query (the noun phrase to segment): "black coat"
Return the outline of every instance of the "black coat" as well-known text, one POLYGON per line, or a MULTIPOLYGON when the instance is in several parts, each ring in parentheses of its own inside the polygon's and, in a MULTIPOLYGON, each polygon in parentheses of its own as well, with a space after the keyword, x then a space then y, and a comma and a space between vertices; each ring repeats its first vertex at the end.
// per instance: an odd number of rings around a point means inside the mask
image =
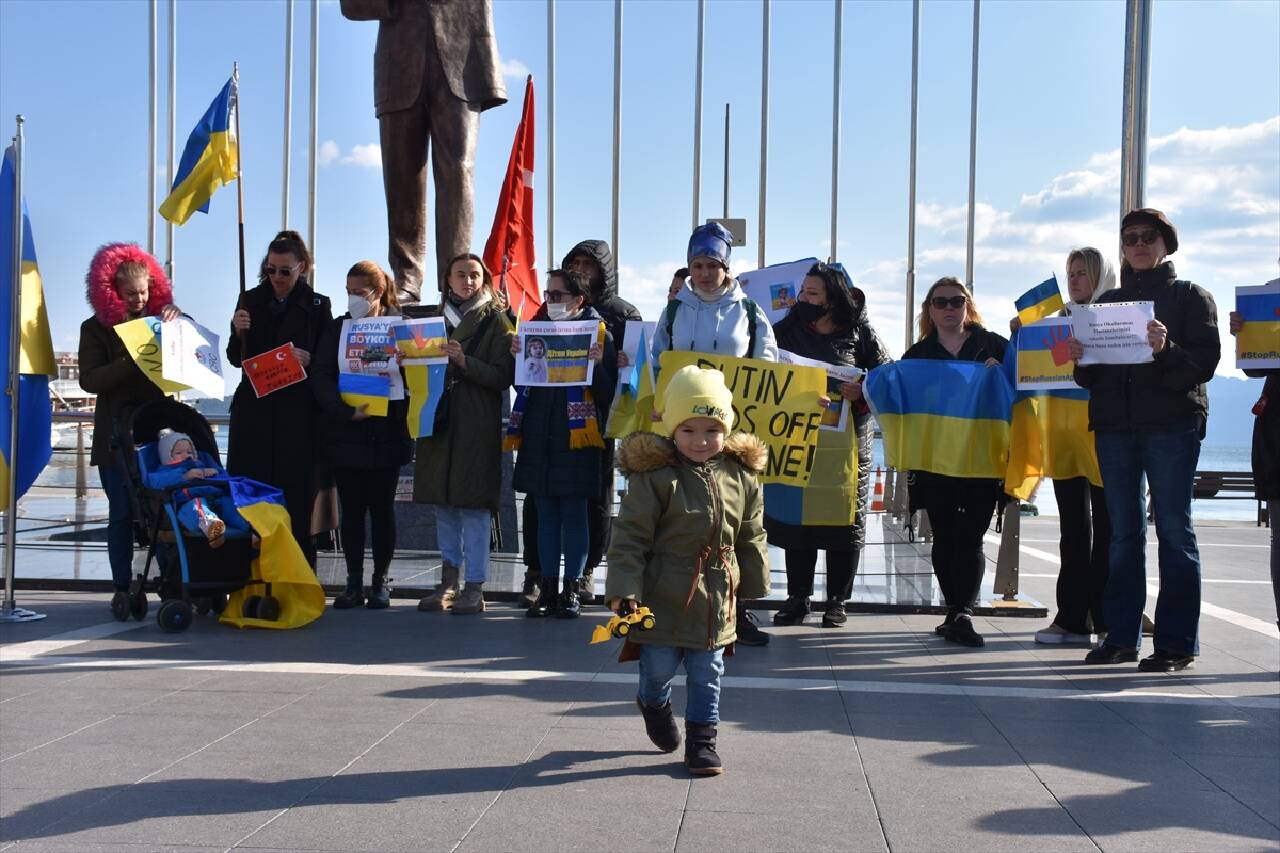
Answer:
MULTIPOLYGON (((515 490, 537 497, 592 498, 601 494, 603 448, 570 449, 566 389, 551 387, 530 387, 528 393, 521 429, 522 443, 517 455, 513 484, 515 490)), ((606 331, 603 359, 594 368, 590 390, 594 399, 600 431, 603 435, 617 380, 616 353, 611 337, 606 331)), ((599 315, 588 306, 577 320, 599 319, 599 315)), ((545 308, 538 316, 545 320, 545 308)))
POLYGON ((140 404, 164 398, 164 394, 156 384, 149 380, 129 355, 118 334, 95 316, 84 321, 81 327, 78 358, 80 387, 96 396, 90 465, 112 467, 116 465, 114 434, 116 424, 140 404))
POLYGON ((573 247, 564 257, 562 267, 566 267, 573 255, 583 254, 593 258, 602 270, 603 279, 598 291, 592 294, 590 305, 604 321, 616 348, 620 350, 624 343, 627 320, 641 320, 642 316, 633 305, 618 296, 618 282, 616 262, 608 244, 601 240, 584 240, 573 247))
POLYGON ((331 321, 321 338, 313 358, 310 384, 322 412, 319 434, 319 445, 334 467, 374 470, 400 467, 412 459, 412 445, 407 426, 408 398, 389 401, 387 416, 353 420, 354 408, 343 401, 338 388, 338 353, 343 322, 350 315, 344 315, 331 321))
POLYGON ((1255 419, 1252 441, 1252 463, 1257 499, 1262 500, 1280 500, 1280 369, 1245 371, 1250 376, 1266 376, 1262 392, 1262 410, 1255 419))
POLYGON ((1155 318, 1168 328, 1167 346, 1150 363, 1131 365, 1099 365, 1077 366, 1074 372, 1075 382, 1090 392, 1089 413, 1091 430, 1164 430, 1197 421, 1202 435, 1209 408, 1205 384, 1212 378, 1221 354, 1216 308, 1212 295, 1198 286, 1178 279, 1172 263, 1167 261, 1152 270, 1137 272, 1127 267, 1122 270, 1120 288, 1106 292, 1098 300, 1099 304, 1122 301, 1153 301, 1155 318))

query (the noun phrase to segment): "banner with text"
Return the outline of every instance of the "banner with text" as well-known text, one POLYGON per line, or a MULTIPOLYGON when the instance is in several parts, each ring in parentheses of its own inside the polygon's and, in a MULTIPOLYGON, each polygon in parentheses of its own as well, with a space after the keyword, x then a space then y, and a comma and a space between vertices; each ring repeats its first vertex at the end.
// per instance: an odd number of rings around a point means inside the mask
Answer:
POLYGON ((145 376, 164 392, 170 394, 189 389, 188 385, 164 378, 163 349, 161 342, 161 319, 157 316, 148 316, 129 321, 117 325, 113 328, 125 346, 127 352, 145 376))
POLYGON ((186 385, 200 396, 220 400, 225 396, 225 382, 218 335, 185 316, 161 324, 162 364, 162 375, 164 379, 186 385))
POLYGON ((1280 278, 1260 286, 1238 287, 1236 291, 1236 310, 1242 317, 1243 325, 1236 339, 1236 366, 1240 369, 1259 369, 1280 368, 1280 278))

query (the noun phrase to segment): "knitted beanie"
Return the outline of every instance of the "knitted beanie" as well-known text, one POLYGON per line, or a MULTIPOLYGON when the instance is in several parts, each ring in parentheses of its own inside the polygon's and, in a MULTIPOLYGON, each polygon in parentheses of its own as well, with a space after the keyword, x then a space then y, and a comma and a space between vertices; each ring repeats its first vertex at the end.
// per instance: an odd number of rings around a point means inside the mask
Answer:
POLYGON ((677 371, 667 387, 662 405, 662 426, 665 434, 669 437, 682 422, 697 417, 706 417, 719 421, 728 433, 732 428, 734 417, 732 405, 732 393, 725 384, 724 375, 718 370, 700 368, 694 365, 688 365, 677 371))
POLYGON ((718 262, 728 270, 733 236, 730 232, 718 223, 709 223, 697 227, 693 232, 688 243, 687 262, 691 265, 693 260, 698 257, 708 257, 718 262))
POLYGON ((178 442, 184 440, 192 443, 193 451, 194 449, 194 444, 188 435, 184 433, 176 431, 166 431, 160 435, 157 445, 157 452, 159 460, 162 465, 170 464, 173 449, 178 442))

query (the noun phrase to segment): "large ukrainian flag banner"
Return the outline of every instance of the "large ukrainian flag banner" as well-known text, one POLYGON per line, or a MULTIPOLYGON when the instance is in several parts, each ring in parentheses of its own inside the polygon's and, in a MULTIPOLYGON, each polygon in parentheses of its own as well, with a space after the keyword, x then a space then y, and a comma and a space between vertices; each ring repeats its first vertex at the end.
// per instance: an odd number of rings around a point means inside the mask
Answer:
POLYGON ((235 132, 234 112, 237 108, 238 91, 234 77, 227 82, 192 132, 186 144, 170 194, 158 209, 163 218, 182 226, 196 210, 207 213, 210 199, 218 188, 236 179, 238 171, 239 147, 235 132))
MULTIPOLYGON (((1043 391, 1014 391, 1008 465, 1004 476, 1006 492, 1022 501, 1028 499, 1041 479, 1067 479, 1084 476, 1095 486, 1102 485, 1094 443, 1094 434, 1089 431, 1088 392, 1080 388, 1043 391)), ((1018 374, 1019 346, 1042 342, 1040 337, 1023 335, 1031 327, 1024 327, 1012 335, 1002 367, 1011 379, 1018 374)))
POLYGON ((883 432, 886 463, 898 470, 921 470, 954 477, 1003 479, 1007 463, 1013 390, 1005 371, 976 362, 911 358, 872 369, 864 383, 864 393, 883 432))
POLYGON ((1055 276, 1035 286, 1014 301, 1018 313, 1018 317, 1023 325, 1028 325, 1053 314, 1064 307, 1064 302, 1055 276))
MULTIPOLYGON (((51 406, 48 385, 50 376, 57 376, 49 326, 28 212, 24 199, 21 203, 23 231, 20 262, 21 314, 19 319, 18 436, 16 459, 9 459, 12 430, 12 399, 0 389, 0 510, 7 510, 9 477, 16 473, 16 496, 20 499, 51 459, 51 406)), ((0 278, 4 283, 0 287, 0 384, 7 383, 11 369, 12 291, 14 208, 16 190, 16 154, 12 146, 5 151, 0 171, 0 278)))

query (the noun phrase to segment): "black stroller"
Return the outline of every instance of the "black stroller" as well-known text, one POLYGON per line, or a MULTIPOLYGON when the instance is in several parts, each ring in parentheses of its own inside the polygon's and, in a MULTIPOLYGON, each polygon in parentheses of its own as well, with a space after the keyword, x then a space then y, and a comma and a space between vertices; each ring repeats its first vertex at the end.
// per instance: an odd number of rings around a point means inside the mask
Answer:
MULTIPOLYGON (((130 483, 135 518, 149 550, 141 575, 135 575, 128 592, 117 592, 110 605, 117 620, 144 619, 148 610, 147 591, 154 591, 162 598, 156 621, 166 632, 181 632, 190 627, 195 614, 222 613, 229 593, 255 583, 265 587, 262 596, 250 596, 245 603, 246 615, 273 621, 279 614, 279 603, 271 594, 270 584, 252 578, 251 565, 258 552, 251 536, 228 533, 221 547, 214 548, 202 533, 185 531, 178 522, 176 494, 182 487, 163 490, 147 488, 146 474, 160 465, 155 444, 161 430, 170 429, 188 434, 199 456, 221 466, 219 451, 209 424, 196 410, 169 398, 140 405, 115 425, 118 460, 130 483), (148 578, 153 558, 158 566, 155 579, 148 578)), ((226 485, 204 480, 192 480, 187 485, 226 485)))

